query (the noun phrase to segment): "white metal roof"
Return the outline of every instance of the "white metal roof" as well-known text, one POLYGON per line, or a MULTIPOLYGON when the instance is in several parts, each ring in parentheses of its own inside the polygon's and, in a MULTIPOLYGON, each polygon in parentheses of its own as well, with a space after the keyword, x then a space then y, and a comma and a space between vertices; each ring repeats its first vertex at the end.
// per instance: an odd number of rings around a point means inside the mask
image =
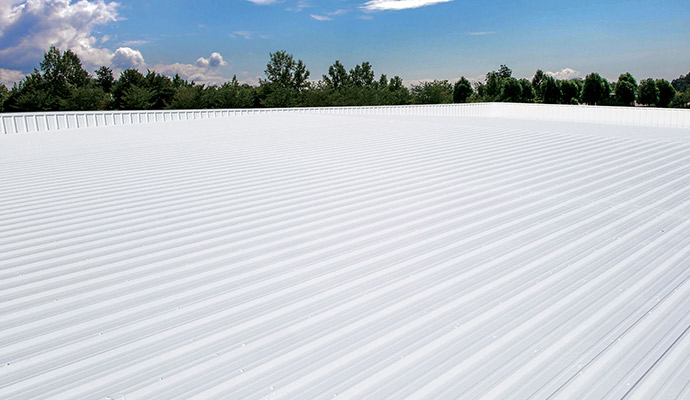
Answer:
POLYGON ((306 115, 287 113, 0 136, 0 399, 309 399, 602 398, 611 399, 690 398, 690 130, 455 117, 306 115))

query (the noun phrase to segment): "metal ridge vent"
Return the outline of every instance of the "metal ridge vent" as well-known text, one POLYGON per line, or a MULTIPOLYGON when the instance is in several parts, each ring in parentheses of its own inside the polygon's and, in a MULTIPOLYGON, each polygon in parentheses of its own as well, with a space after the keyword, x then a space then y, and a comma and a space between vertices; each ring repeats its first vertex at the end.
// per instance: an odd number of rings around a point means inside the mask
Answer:
POLYGON ((504 399, 621 399, 690 398, 690 146, 687 129, 639 127, 448 116, 266 114, 239 118, 219 118, 0 136, 0 397, 4 399, 504 399))

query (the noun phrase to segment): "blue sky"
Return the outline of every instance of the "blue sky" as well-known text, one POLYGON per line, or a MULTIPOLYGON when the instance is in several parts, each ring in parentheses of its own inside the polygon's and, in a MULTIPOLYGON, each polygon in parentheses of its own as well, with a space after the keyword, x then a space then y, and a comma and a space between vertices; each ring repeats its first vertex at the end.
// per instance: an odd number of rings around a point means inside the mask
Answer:
POLYGON ((208 82, 222 81, 236 74, 240 80, 254 83, 263 73, 269 52, 284 49, 305 61, 313 79, 318 79, 337 58, 349 68, 363 61, 371 62, 377 74, 401 75, 408 83, 425 79, 456 79, 461 75, 476 79, 506 63, 518 77, 531 77, 537 67, 561 77, 582 76, 595 70, 612 80, 628 70, 639 79, 650 77, 674 78, 690 71, 690 7, 684 1, 583 1, 579 2, 551 1, 381 0, 240 0, 219 1, 201 0, 122 0, 118 2, 53 0, 0 0, 0 80, 28 72, 40 61, 43 51, 51 44, 75 49, 90 69, 102 63, 118 69, 130 66, 153 69, 170 74, 177 72, 186 77, 208 82))

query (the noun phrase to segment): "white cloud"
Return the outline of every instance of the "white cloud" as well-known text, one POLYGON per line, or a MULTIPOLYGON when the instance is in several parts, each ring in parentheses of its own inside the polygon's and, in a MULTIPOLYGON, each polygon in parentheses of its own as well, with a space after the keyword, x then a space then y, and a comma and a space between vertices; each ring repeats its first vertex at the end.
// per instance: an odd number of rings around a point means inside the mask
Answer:
POLYGON ((230 79, 220 76, 214 69, 190 64, 175 63, 171 64, 159 64, 149 67, 152 70, 168 76, 173 76, 178 73, 183 79, 202 84, 220 84, 229 81, 230 79))
MULTIPOLYGON (((147 64, 141 52, 134 47, 146 43, 142 40, 125 41, 114 51, 104 47, 106 42, 115 41, 116 37, 97 34, 99 27, 112 23, 120 19, 118 12, 119 3, 105 0, 0 0, 0 77, 0 81, 11 83, 23 79, 27 71, 31 71, 42 58, 44 52, 53 44, 61 50, 71 49, 79 56, 87 70, 92 71, 102 65, 112 66, 116 76, 124 68, 135 68, 142 72, 148 69, 169 75, 180 74, 183 78, 201 83, 219 83, 230 80, 218 74, 218 68, 227 65, 220 53, 214 52, 208 58, 200 57, 195 64, 170 63, 147 64)), ((270 3, 264 0, 259 2, 270 3)))
POLYGON ((221 76, 219 72, 219 67, 228 65, 220 53, 214 51, 208 58, 200 57, 195 64, 174 63, 170 64, 161 63, 151 66, 147 66, 148 69, 170 76, 178 74, 184 79, 189 81, 193 81, 200 84, 221 84, 230 80, 229 78, 221 76))
POLYGON ((310 14, 311 18, 312 18, 319 21, 331 21, 332 19, 332 18, 327 16, 314 14, 310 14))
POLYGON ((362 5, 361 8, 368 10, 378 11, 379 10, 399 10, 417 8, 442 3, 450 2, 454 0, 370 0, 362 5))
POLYGON ((281 0, 247 0, 250 2, 259 5, 268 5, 277 3, 283 1, 281 0))
POLYGON ((334 16, 343 15, 349 12, 349 10, 345 9, 338 9, 338 10, 331 12, 326 13, 331 16, 334 16))
POLYGON ((20 71, 0 68, 0 84, 3 84, 9 87, 15 83, 21 81, 26 75, 20 71))
POLYGON ((478 31, 476 32, 467 32, 467 35, 474 36, 478 36, 491 35, 497 33, 493 31, 478 31))
POLYGON ((132 49, 128 47, 121 47, 116 50, 113 55, 111 61, 114 66, 124 69, 129 68, 137 68, 137 69, 145 67, 145 62, 143 56, 140 51, 132 49))
POLYGON ((0 5, 0 63, 6 67, 28 70, 35 65, 36 61, 41 59, 43 52, 53 45, 61 49, 71 49, 78 54, 83 62, 90 67, 107 64, 113 54, 107 49, 98 47, 98 43, 104 42, 95 35, 96 28, 119 20, 118 10, 119 3, 100 0, 81 0, 74 2, 67 0, 1 0, 0 5))
POLYGON ((148 40, 127 40, 129 41, 124 41, 119 44, 122 46, 128 47, 133 46, 140 46, 151 42, 148 40))
POLYGON ((561 70, 556 72, 546 71, 545 74, 553 77, 560 80, 565 80, 577 78, 581 78, 584 76, 580 72, 570 68, 565 68, 561 70))
POLYGON ((234 38, 241 37, 247 40, 250 40, 253 36, 252 32, 247 31, 237 30, 238 31, 233 31, 232 34, 229 35, 234 38))
POLYGON ((199 57, 196 62, 196 66, 204 68, 215 68, 221 66, 226 66, 228 62, 225 62, 221 54, 217 52, 213 52, 209 58, 199 57))
POLYGON ((312 6, 308 1, 304 0, 299 0, 294 7, 287 7, 286 9, 287 11, 298 12, 302 11, 303 9, 312 7, 312 6))

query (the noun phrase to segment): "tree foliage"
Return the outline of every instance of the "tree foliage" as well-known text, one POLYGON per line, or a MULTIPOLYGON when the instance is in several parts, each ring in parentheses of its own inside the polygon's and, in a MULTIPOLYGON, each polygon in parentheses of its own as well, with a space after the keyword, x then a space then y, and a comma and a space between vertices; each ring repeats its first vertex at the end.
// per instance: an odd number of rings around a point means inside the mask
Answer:
POLYGON ((100 87, 105 93, 110 93, 113 86, 115 80, 114 78, 112 69, 105 66, 101 66, 95 73, 96 74, 95 85, 96 87, 100 87))
POLYGON ((5 101, 9 98, 9 93, 10 93, 6 86, 4 84, 0 84, 0 112, 4 112, 4 105, 5 101))
POLYGON ((370 62, 364 61, 348 70, 339 60, 335 61, 319 81, 309 81, 310 73, 303 61, 282 50, 270 53, 264 77, 257 86, 239 83, 235 75, 231 81, 216 85, 206 85, 188 81, 177 75, 170 77, 149 69, 144 73, 132 68, 119 72, 117 79, 111 67, 102 66, 95 71, 93 77, 84 69, 78 55, 70 50, 63 51, 51 46, 36 69, 10 89, 0 84, 0 112, 33 111, 128 109, 177 109, 332 106, 354 106, 480 102, 504 101, 508 102, 578 104, 634 105, 636 97, 643 104, 664 107, 690 107, 690 73, 670 82, 663 79, 643 81, 640 86, 630 73, 621 74, 613 85, 616 96, 610 97, 611 87, 608 81, 594 72, 584 79, 558 80, 538 69, 531 80, 513 77, 513 71, 505 64, 487 73, 484 80, 473 82, 463 77, 453 84, 445 80, 426 81, 407 87, 399 76, 376 75, 370 62))
POLYGON ((631 83, 627 81, 619 81, 615 84, 615 97, 617 101, 623 105, 628 106, 633 106, 635 102, 637 88, 631 83))
POLYGON ((99 87, 90 86, 86 87, 80 87, 72 89, 68 98, 63 100, 63 108, 69 110, 87 111, 90 110, 104 110, 108 107, 109 101, 109 96, 99 87))
POLYGON ((659 92, 659 98, 656 104, 659 107, 668 107, 675 96, 676 92, 670 82, 664 79, 657 79, 655 82, 657 88, 659 92))
POLYGON ((540 91, 542 98, 543 103, 552 104, 558 104, 562 98, 562 94, 561 89, 558 83, 554 77, 550 76, 545 76, 540 85, 540 91))
POLYGON ((517 79, 509 76, 502 80, 501 87, 500 100, 504 102, 519 102, 522 98, 522 87, 517 79))
POLYGON ((350 78, 347 71, 343 65, 339 60, 336 60, 334 64, 329 67, 328 71, 328 75, 323 75, 323 80, 326 86, 330 88, 335 90, 339 89, 348 85, 350 81, 350 78))
POLYGON ((675 79, 673 79, 671 83, 674 89, 678 92, 684 92, 690 89, 690 72, 684 76, 682 75, 675 79))
POLYGON ((89 73, 83 69, 81 62, 76 54, 70 50, 62 52, 52 45, 48 51, 44 54, 44 58, 40 65, 41 74, 45 85, 50 95, 60 99, 65 99, 70 96, 70 91, 74 88, 84 88, 89 82, 89 73))
POLYGON ((532 103, 535 101, 536 95, 534 88, 530 80, 522 78, 518 81, 521 87, 521 93, 520 102, 527 103, 532 103))
POLYGON ((354 66, 356 67, 350 71, 350 75, 349 80, 355 87, 361 87, 372 88, 374 81, 374 73, 371 64, 368 62, 363 62, 362 64, 354 66))
POLYGON ((142 86, 132 86, 124 90, 121 100, 122 109, 129 110, 150 110, 155 103, 155 95, 154 91, 142 86))
POLYGON ((474 92, 471 83, 463 75, 455 84, 453 90, 453 103, 467 103, 469 98, 474 92))
POLYGON ((615 95, 615 99, 622 105, 628 106, 632 106, 635 104, 637 87, 637 82, 635 78, 628 72, 620 75, 615 85, 614 89, 615 95))
POLYGON ((690 86, 683 92, 677 91, 670 105, 671 107, 684 108, 690 108, 690 86))
POLYGON ((443 104, 452 103, 453 97, 453 86, 446 80, 435 80, 431 82, 423 82, 412 86, 410 91, 417 104, 443 104))
POLYGON ((581 98, 584 103, 591 105, 599 105, 609 98, 610 92, 610 86, 608 82, 597 73, 591 73, 586 76, 582 90, 581 98))
POLYGON ((265 85, 270 85, 280 89, 293 89, 298 91, 304 89, 310 74, 302 60, 295 61, 293 55, 282 50, 274 53, 270 53, 269 57, 270 59, 265 70, 266 80, 262 82, 265 85))
POLYGON ((500 93, 502 85, 502 79, 498 72, 492 71, 487 74, 486 78, 486 82, 484 86, 483 95, 486 99, 486 101, 492 102, 493 101, 499 101, 500 97, 500 93))
POLYGON ((560 104, 572 104, 574 105, 579 104, 580 90, 577 80, 564 80, 559 82, 561 95, 560 104))
POLYGON ((544 80, 546 76, 542 70, 538 69, 535 73, 533 77, 531 82, 534 89, 536 98, 538 101, 542 101, 543 97, 541 91, 541 84, 543 80, 544 80))
POLYGON ((645 105, 649 106, 656 105, 659 101, 659 90, 656 85, 656 82, 651 77, 640 82, 638 89, 637 98, 639 103, 645 105))

